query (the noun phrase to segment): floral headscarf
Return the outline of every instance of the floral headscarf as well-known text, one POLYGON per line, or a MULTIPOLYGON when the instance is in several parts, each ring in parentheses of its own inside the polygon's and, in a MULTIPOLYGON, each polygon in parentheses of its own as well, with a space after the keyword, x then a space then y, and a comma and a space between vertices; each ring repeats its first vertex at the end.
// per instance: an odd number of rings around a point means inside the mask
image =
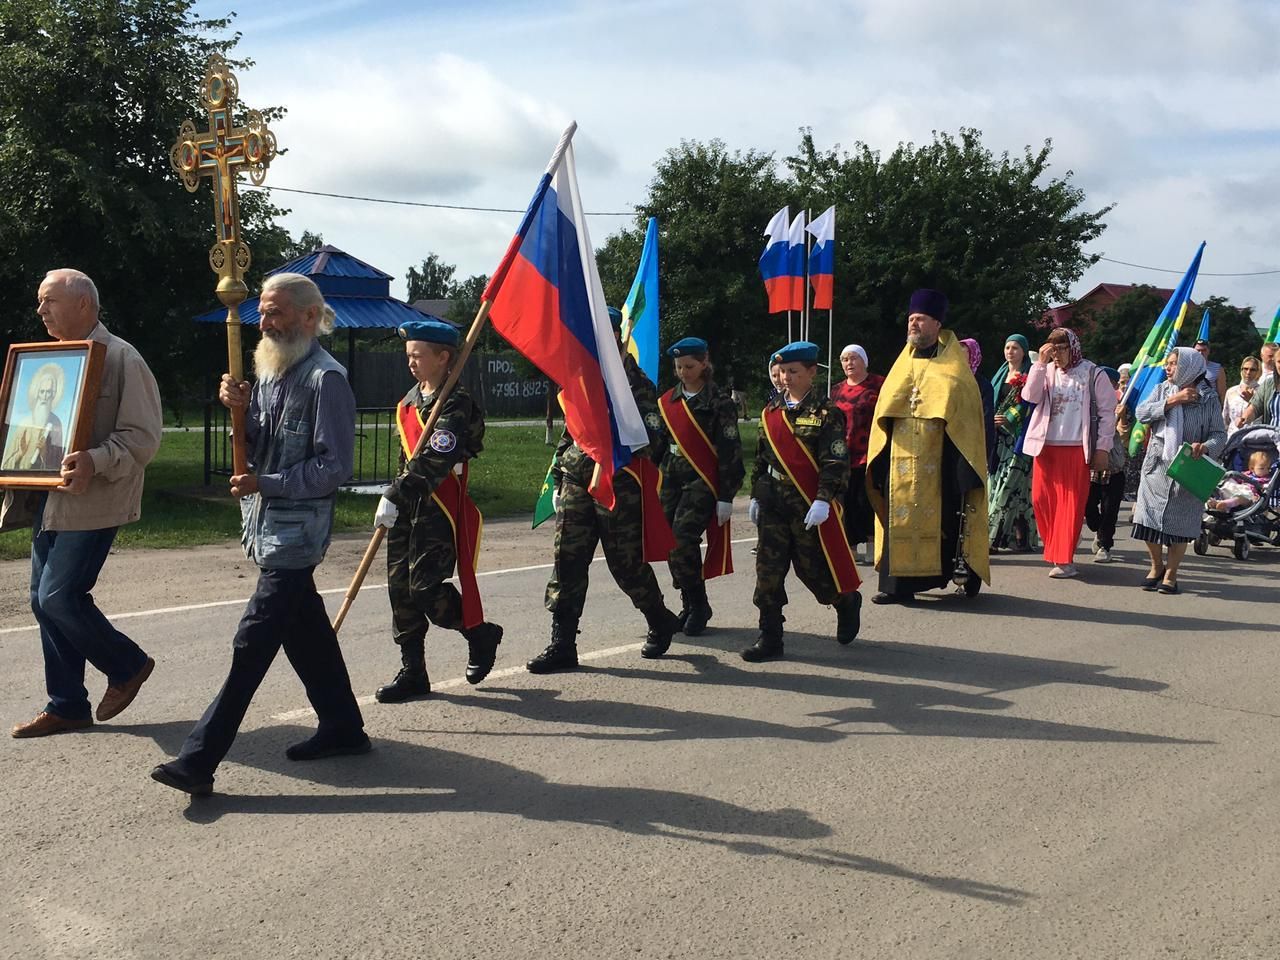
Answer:
POLYGON ((977 341, 971 338, 960 340, 961 344, 965 347, 968 353, 969 364, 972 373, 976 374, 981 364, 982 356, 981 348, 977 341))
POLYGON ((1060 331, 1064 333, 1066 337, 1069 350, 1069 361, 1063 369, 1068 370, 1080 363, 1083 359, 1083 354, 1079 338, 1072 329, 1064 327, 1059 327, 1055 332, 1060 331))

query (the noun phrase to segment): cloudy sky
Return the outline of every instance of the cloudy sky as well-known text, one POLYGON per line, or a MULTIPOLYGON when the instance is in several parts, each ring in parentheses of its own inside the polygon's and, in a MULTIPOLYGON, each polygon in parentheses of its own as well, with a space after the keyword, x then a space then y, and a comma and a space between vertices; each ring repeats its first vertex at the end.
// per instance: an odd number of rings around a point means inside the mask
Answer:
MULTIPOLYGON (((580 186, 588 210, 623 211, 644 197, 655 159, 682 139, 722 138, 731 148, 758 148, 786 155, 809 125, 821 147, 862 141, 887 152, 902 141, 927 141, 931 131, 977 126, 991 150, 1016 152, 1052 137, 1055 175, 1071 170, 1093 208, 1116 204, 1092 253, 1181 273, 1201 239, 1209 241, 1196 295, 1220 294, 1269 318, 1280 302, 1280 64, 1280 4, 1270 0, 805 0, 652 0, 516 2, 512 0, 289 0, 240 4, 238 53, 258 62, 240 76, 242 95, 252 104, 285 104, 290 114, 274 128, 287 153, 271 167, 269 185, 437 203, 523 209, 562 128, 575 119, 580 186)), ((517 224, 519 215, 401 207, 280 194, 295 235, 304 228, 399 277, 432 250, 458 265, 461 275, 492 271, 517 224)), ((1077 283, 1075 295, 1102 281, 1174 284, 1177 275, 1102 262, 1077 283)), ((590 220, 596 245, 626 218, 604 215, 590 220)), ((199 11, 213 16, 236 6, 202 0, 199 11)))

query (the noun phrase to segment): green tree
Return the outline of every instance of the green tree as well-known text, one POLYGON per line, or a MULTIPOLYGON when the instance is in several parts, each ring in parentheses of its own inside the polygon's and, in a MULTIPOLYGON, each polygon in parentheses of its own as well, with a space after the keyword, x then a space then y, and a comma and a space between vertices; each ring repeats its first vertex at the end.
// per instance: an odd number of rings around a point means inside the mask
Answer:
POLYGON ((1256 329, 1253 314, 1253 307, 1240 307, 1230 304, 1225 298, 1214 296, 1205 300, 1193 318, 1189 317, 1186 322, 1187 327, 1192 327, 1185 341, 1186 345, 1192 345, 1199 329, 1202 309, 1208 309, 1210 313, 1210 336, 1211 346, 1210 359, 1223 365, 1226 373, 1226 381, 1229 387, 1237 382, 1240 363, 1248 355, 1258 356, 1263 339, 1256 329))
MULTIPOLYGON (((199 98, 205 60, 210 52, 229 53, 238 38, 219 39, 231 21, 198 17, 193 0, 0 0, 0 305, 0 331, 7 341, 43 339, 46 335, 34 313, 35 290, 47 269, 69 266, 85 270, 99 286, 106 325, 139 347, 158 377, 166 402, 173 406, 200 395, 215 373, 207 357, 218 354, 217 329, 197 329, 190 318, 217 303, 206 254, 214 239, 209 187, 189 195, 169 166, 169 151, 183 119, 205 120, 199 98)), ((242 233, 254 252, 251 285, 264 267, 277 264, 289 235, 273 222, 281 213, 262 192, 245 190, 241 197, 242 233)), ((273 119, 282 115, 279 109, 263 112, 273 119)))
POLYGON ((412 304, 418 300, 450 299, 454 286, 453 278, 456 268, 453 264, 445 263, 436 253, 429 253, 426 259, 422 261, 421 270, 411 265, 406 275, 407 289, 407 301, 412 304))
MULTIPOLYGON (((1118 299, 1102 310, 1081 314, 1079 324, 1073 322, 1073 327, 1081 330, 1081 346, 1086 357, 1098 363, 1116 367, 1134 358, 1165 305, 1165 299, 1150 285, 1138 285, 1123 293, 1118 299)), ((1034 349, 1045 340, 1045 331, 1040 331, 1039 338, 1031 341, 1034 349)))
POLYGON ((295 241, 290 239, 281 251, 281 256, 284 262, 309 254, 321 248, 325 245, 323 237, 320 233, 304 229, 300 237, 295 241))

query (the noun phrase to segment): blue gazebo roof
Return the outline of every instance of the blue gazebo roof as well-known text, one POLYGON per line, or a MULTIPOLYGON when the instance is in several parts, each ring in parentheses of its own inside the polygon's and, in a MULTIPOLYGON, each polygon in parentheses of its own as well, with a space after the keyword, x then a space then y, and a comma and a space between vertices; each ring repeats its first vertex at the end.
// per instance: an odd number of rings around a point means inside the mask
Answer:
MULTIPOLYGON (((268 272, 267 276, 283 272, 299 273, 310 277, 317 285, 336 314, 336 329, 395 329, 407 321, 423 319, 425 315, 389 295, 391 276, 333 246, 326 246, 294 259, 268 272)), ((258 325, 258 297, 253 297, 241 304, 239 310, 241 322, 247 325, 258 325)), ((195 322, 210 323, 224 323, 227 309, 219 307, 195 317, 195 322)))

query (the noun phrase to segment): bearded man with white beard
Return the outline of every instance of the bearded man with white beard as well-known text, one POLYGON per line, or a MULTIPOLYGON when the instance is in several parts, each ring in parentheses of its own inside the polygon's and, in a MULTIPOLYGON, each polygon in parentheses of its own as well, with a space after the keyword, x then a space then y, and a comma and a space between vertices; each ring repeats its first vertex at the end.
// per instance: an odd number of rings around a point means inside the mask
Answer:
POLYGON ((64 453, 64 440, 63 425, 53 409, 64 388, 62 371, 56 364, 48 364, 36 372, 29 395, 29 415, 12 427, 10 446, 2 467, 8 470, 59 470, 64 453))
POLYGON ((328 547, 338 487, 350 477, 353 466, 355 402, 344 368, 318 344, 317 335, 332 332, 335 316, 312 280, 299 274, 279 273, 266 279, 259 302, 262 337, 254 354, 257 384, 238 383, 224 374, 218 397, 226 407, 245 409, 250 472, 230 477, 231 493, 241 499, 244 551, 260 568, 259 580, 234 637, 232 663, 224 686, 189 735, 175 760, 160 764, 150 774, 158 782, 193 795, 210 794, 216 769, 228 752, 253 697, 282 645, 319 719, 316 735, 285 750, 289 760, 303 760, 367 752, 371 747, 337 639, 312 575, 328 547))

